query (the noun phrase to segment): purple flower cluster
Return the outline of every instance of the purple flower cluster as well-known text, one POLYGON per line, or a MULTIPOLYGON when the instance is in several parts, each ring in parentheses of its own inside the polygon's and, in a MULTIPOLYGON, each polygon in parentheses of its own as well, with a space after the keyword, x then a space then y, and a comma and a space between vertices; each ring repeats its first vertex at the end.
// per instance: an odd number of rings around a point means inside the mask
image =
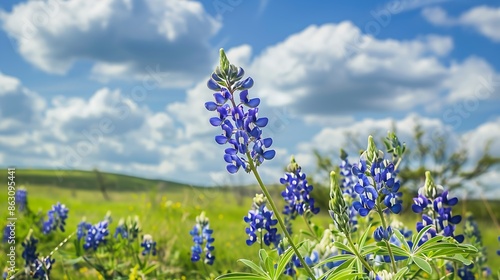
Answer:
POLYGON ((360 158, 360 163, 352 165, 352 173, 358 177, 358 181, 354 187, 355 192, 359 195, 360 200, 353 203, 353 207, 358 211, 361 216, 367 216, 371 210, 375 207, 379 196, 384 196, 383 203, 393 213, 398 214, 402 209, 402 201, 400 198, 402 194, 399 190, 400 186, 399 180, 396 179, 396 171, 393 163, 388 160, 376 159, 368 167, 367 162, 366 154, 363 154, 360 158))
POLYGON ((140 246, 144 248, 142 252, 142 255, 145 256, 150 254, 154 256, 156 255, 156 243, 153 239, 151 235, 147 234, 145 236, 144 234, 143 240, 140 245, 140 246))
POLYGON ((65 205, 60 203, 61 202, 57 202, 57 204, 53 205, 51 210, 49 210, 47 214, 48 218, 47 220, 43 222, 42 229, 44 234, 47 234, 54 230, 58 228, 63 232, 65 231, 64 227, 66 223, 66 219, 68 218, 68 214, 69 210, 65 205))
POLYGON ((23 248, 22 257, 25 261, 25 267, 29 272, 33 279, 49 279, 52 264, 56 261, 49 256, 40 258, 39 260, 37 251, 37 246, 38 240, 31 236, 22 243, 23 248))
POLYGON ((23 242, 22 243, 22 247, 24 248, 22 253, 22 257, 25 261, 25 266, 29 266, 34 263, 36 259, 37 259, 39 254, 37 252, 36 253, 38 240, 32 236, 31 236, 23 242))
POLYGON ((253 85, 253 81, 251 77, 241 80, 244 74, 244 70, 233 65, 230 65, 222 51, 221 60, 221 65, 217 67, 207 84, 208 88, 216 92, 213 95, 214 101, 205 102, 205 106, 207 110, 217 112, 217 117, 210 118, 210 122, 213 126, 222 128, 222 134, 215 137, 215 141, 221 145, 228 144, 231 146, 225 150, 224 160, 228 163, 227 167, 228 173, 236 173, 241 167, 248 173, 250 170, 247 157, 248 153, 258 167, 265 160, 269 160, 275 157, 275 150, 268 150, 272 144, 272 138, 262 138, 262 128, 266 126, 268 122, 268 118, 258 117, 260 99, 256 98, 250 99, 248 91, 253 85), (238 98, 234 96, 239 90, 238 98))
POLYGON ((315 207, 315 200, 310 196, 310 192, 313 190, 313 186, 309 185, 306 178, 306 174, 301 171, 301 167, 297 165, 293 158, 292 162, 289 166, 289 172, 285 173, 284 178, 280 178, 280 183, 286 186, 285 190, 281 194, 286 203, 283 213, 293 219, 298 215, 303 215, 306 210, 316 214, 320 211, 319 207, 315 207))
POLYGON ((272 244, 274 244, 276 248, 281 239, 281 235, 277 233, 277 228, 275 227, 278 222, 277 219, 273 219, 273 212, 269 210, 266 206, 266 198, 261 194, 257 194, 254 199, 254 202, 251 210, 249 210, 248 215, 244 217, 244 221, 250 225, 245 229, 248 236, 246 243, 249 247, 250 246, 257 242, 258 238, 262 237, 261 243, 263 241, 265 245, 269 246, 272 244), (263 234, 264 230, 266 232, 263 234))
MULTIPOLYGON (((83 229, 87 229, 86 234, 80 235, 77 234, 79 239, 85 236, 85 242, 83 247, 86 251, 91 249, 96 250, 102 244, 106 244, 106 238, 109 234, 108 225, 108 220, 104 220, 94 225, 88 224, 84 222, 80 223, 81 227, 81 232, 84 233, 83 229)), ((80 229, 76 231, 78 232, 80 230, 80 229)))
POLYGON ((452 207, 458 203, 458 199, 455 197, 450 197, 449 192, 439 185, 435 185, 431 177, 430 172, 426 172, 426 178, 425 185, 420 188, 418 192, 418 196, 413 199, 412 210, 416 213, 422 214, 422 221, 417 223, 416 228, 418 232, 428 225, 432 226, 428 232, 418 243, 422 244, 429 239, 437 235, 452 237, 460 243, 464 241, 464 235, 454 235, 456 225, 460 223, 462 219, 460 215, 452 215, 452 207))
POLYGON ((4 243, 8 243, 10 238, 14 237, 15 235, 12 227, 8 225, 6 225, 3 232, 3 237, 2 242, 4 243))
POLYGON ((28 203, 27 200, 27 190, 22 187, 18 189, 17 189, 15 194, 15 198, 17 209, 19 212, 23 212, 27 210, 28 203))
POLYGON ((215 258, 213 254, 214 249, 215 249, 213 245, 214 239, 212 236, 213 232, 213 229, 210 229, 209 219, 206 217, 204 211, 198 216, 196 218, 196 224, 190 232, 191 237, 192 236, 194 244, 191 248, 192 255, 191 256, 191 261, 196 262, 201 259, 201 255, 205 252, 205 259, 204 261, 206 264, 213 265, 215 258), (204 249, 203 244, 205 244, 204 249))

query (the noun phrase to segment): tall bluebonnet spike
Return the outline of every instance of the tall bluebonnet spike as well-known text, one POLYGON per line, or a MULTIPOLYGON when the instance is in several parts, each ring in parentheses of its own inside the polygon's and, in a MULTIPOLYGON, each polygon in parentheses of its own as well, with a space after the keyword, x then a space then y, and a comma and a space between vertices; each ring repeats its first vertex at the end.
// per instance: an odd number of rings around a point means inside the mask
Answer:
POLYGON ((209 219, 206 217, 204 211, 198 216, 196 218, 196 223, 191 231, 189 232, 192 237, 194 244, 191 248, 191 261, 196 262, 202 259, 202 255, 204 252, 204 263, 209 265, 213 265, 215 258, 213 252, 215 248, 213 244, 215 240, 212 236, 213 232, 210 228, 209 219))
POLYGON ((85 243, 84 243, 83 247, 86 251, 91 249, 96 250, 101 244, 105 244, 106 242, 106 237, 109 235, 108 224, 107 220, 104 220, 90 227, 87 232, 86 237, 85 243))
POLYGON ((2 242, 4 243, 8 243, 9 239, 15 237, 15 234, 12 227, 8 225, 6 225, 3 232, 3 237, 2 242))
POLYGON ((77 239, 80 240, 86 237, 88 231, 92 226, 91 224, 86 222, 84 218, 77 226, 77 239))
POLYGON ((438 235, 449 237, 453 237, 457 242, 461 243, 464 239, 464 235, 455 235, 455 229, 457 224, 461 222, 461 215, 452 215, 452 207, 458 203, 458 198, 449 198, 449 192, 447 191, 441 186, 435 184, 430 173, 427 170, 425 183, 418 191, 418 197, 414 198, 414 203, 411 208, 414 212, 422 214, 422 221, 417 223, 417 231, 419 231, 427 225, 432 225, 432 227, 423 238, 419 242, 419 246, 428 240, 428 239, 438 235))
POLYGON ((20 188, 16 190, 15 197, 15 198, 17 209, 19 212, 23 212, 27 210, 28 205, 27 198, 27 191, 25 188, 21 187, 20 188))
POLYGON ((275 214, 266 207, 267 200, 264 195, 260 194, 256 194, 253 200, 252 210, 249 210, 248 215, 244 217, 244 221, 249 224, 245 230, 248 237, 246 244, 250 246, 257 242, 260 235, 258 236, 259 233, 264 232, 263 238, 262 242, 268 246, 272 244, 276 247, 281 239, 281 235, 277 233, 276 226, 278 222, 273 216, 275 214))
POLYGON ((220 145, 229 144, 232 150, 226 151, 223 157, 228 164, 226 167, 229 173, 237 173, 242 166, 246 172, 250 172, 249 164, 247 154, 249 153, 256 167, 263 163, 266 160, 272 160, 275 156, 275 151, 269 149, 272 143, 270 138, 262 139, 262 128, 266 126, 268 122, 267 118, 257 117, 258 107, 260 104, 260 98, 249 98, 249 94, 248 89, 253 86, 253 79, 250 77, 240 81, 244 73, 243 69, 230 64, 225 56, 221 52, 221 64, 223 61, 224 66, 220 65, 215 70, 207 84, 209 89, 217 91, 213 96, 215 101, 206 102, 205 106, 207 110, 217 112, 218 116, 210 118, 209 122, 212 126, 219 127, 223 130, 222 134, 215 137, 215 141, 220 145), (239 102, 235 97, 239 96, 239 102), (238 95, 236 91, 240 91, 238 95))
POLYGON ((154 241, 153 240, 152 236, 148 234, 144 235, 142 243, 139 245, 144 248, 142 252, 142 255, 145 256, 150 254, 154 256, 156 255, 156 242, 154 241))
POLYGON ((294 157, 292 157, 291 161, 283 178, 279 179, 281 184, 285 185, 285 190, 281 194, 285 201, 285 207, 283 213, 290 216, 293 220, 298 215, 302 216, 305 212, 309 211, 314 214, 318 214, 320 210, 319 207, 315 207, 315 201, 311 196, 311 191, 313 190, 313 186, 309 185, 307 179, 306 180, 307 174, 303 173, 301 167, 296 162, 294 157))
POLYGON ((67 220, 69 210, 65 205, 60 203, 61 202, 57 202, 57 204, 53 205, 51 210, 49 210, 47 214, 48 218, 47 220, 43 222, 42 229, 44 234, 47 234, 54 230, 56 230, 59 228, 62 232, 66 231, 64 227, 66 223, 66 218, 67 220))
POLYGON ((29 266, 34 263, 36 259, 37 259, 39 254, 36 252, 38 240, 36 239, 32 236, 31 236, 27 239, 21 244, 23 247, 22 257, 25 261, 25 266, 29 266))

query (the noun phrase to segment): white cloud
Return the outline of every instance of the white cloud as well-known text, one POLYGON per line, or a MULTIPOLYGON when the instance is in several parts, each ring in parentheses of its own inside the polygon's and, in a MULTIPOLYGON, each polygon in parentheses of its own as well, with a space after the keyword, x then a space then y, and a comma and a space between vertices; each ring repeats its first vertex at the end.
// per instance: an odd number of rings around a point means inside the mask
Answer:
POLYGON ((449 16, 445 10, 439 7, 427 8, 422 11, 422 14, 426 20, 435 25, 442 26, 462 26, 474 28, 482 35, 496 42, 500 42, 500 7, 479 6, 471 9, 463 13, 459 16, 455 18, 449 16))
POLYGON ((23 130, 32 126, 25 126, 31 122, 37 122, 42 111, 46 105, 43 99, 37 94, 22 86, 19 80, 11 76, 5 75, 0 72, 0 118, 2 121, 0 124, 0 130, 4 133, 23 130))
POLYGON ((0 19, 3 23, 3 29, 16 40, 20 54, 28 61, 40 69, 50 73, 64 74, 78 61, 89 61, 93 63, 92 74, 96 79, 105 80, 112 78, 141 78, 147 74, 147 66, 154 68, 158 65, 162 72, 169 75, 162 85, 169 86, 185 86, 190 84, 204 72, 213 61, 214 55, 207 41, 217 32, 222 24, 207 14, 200 3, 193 1, 168 0, 164 1, 156 0, 141 1, 135 0, 119 0, 101 1, 91 4, 87 1, 81 0, 60 1, 56 0, 44 0, 42 1, 30 1, 16 5, 11 12, 0 11, 0 19))

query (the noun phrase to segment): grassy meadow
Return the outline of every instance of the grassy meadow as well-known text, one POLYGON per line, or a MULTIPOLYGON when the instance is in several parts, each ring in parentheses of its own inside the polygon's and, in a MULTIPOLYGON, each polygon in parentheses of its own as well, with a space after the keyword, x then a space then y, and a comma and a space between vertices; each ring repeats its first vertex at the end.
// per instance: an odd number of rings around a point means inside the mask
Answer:
MULTIPOLYGON (((258 191, 258 186, 249 186, 242 188, 202 188, 165 181, 150 180, 114 174, 101 173, 99 179, 95 172, 77 171, 65 171, 59 179, 55 171, 45 170, 16 170, 16 187, 24 185, 28 192, 28 206, 35 213, 41 212, 42 217, 58 201, 70 208, 65 233, 58 232, 45 236, 36 229, 34 233, 39 240, 38 251, 47 255, 65 238, 75 231, 78 223, 85 217, 87 221, 94 224, 102 220, 108 211, 111 211, 112 222, 109 228, 112 236, 120 218, 138 215, 142 226, 142 234, 151 234, 157 243, 158 254, 156 258, 161 268, 170 271, 173 279, 196 279, 198 273, 203 273, 204 268, 201 262, 193 264, 190 260, 191 237, 189 233, 195 222, 195 218, 203 210, 210 219, 210 224, 214 231, 216 262, 208 270, 216 276, 222 271, 245 269, 237 260, 241 258, 257 260, 258 243, 248 247, 245 243, 246 238, 244 217, 251 206, 253 194, 258 191), (108 201, 99 189, 100 185, 106 185, 108 201)), ((500 267, 500 257, 496 255, 496 250, 500 249, 500 244, 497 239, 500 234, 500 230, 490 218, 482 201, 459 202, 458 209, 467 209, 475 214, 483 236, 483 241, 488 248, 489 264, 493 271, 500 267)), ((74 243, 70 241, 54 254, 56 261, 53 270, 53 279, 100 279, 96 272, 84 265, 64 264, 63 259, 70 258, 74 243)), ((18 215, 19 219, 16 226, 17 266, 22 268, 21 243, 32 225, 22 221, 22 216, 18 215)), ((326 210, 322 208, 320 214, 312 219, 315 224, 325 227, 331 222, 326 210)), ((417 215, 407 210, 403 216, 406 226, 413 230, 417 215)), ((0 192, 0 208, 7 209, 7 191, 0 192)), ((488 201, 493 211, 500 217, 500 201, 488 201)), ((272 188, 276 202, 281 203, 279 185, 272 188)), ((305 229, 305 223, 297 219, 295 233, 305 229)), ((1 210, 1 221, 6 221, 7 213, 1 210)), ((1 254, 0 259, 5 264, 5 254, 1 254)), ((409 200, 410 196, 403 199, 409 200)))

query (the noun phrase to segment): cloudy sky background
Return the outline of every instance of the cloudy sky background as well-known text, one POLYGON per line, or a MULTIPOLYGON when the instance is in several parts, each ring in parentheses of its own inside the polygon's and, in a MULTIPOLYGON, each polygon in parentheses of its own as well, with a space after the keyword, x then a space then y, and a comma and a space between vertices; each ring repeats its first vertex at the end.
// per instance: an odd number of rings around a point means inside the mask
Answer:
MULTIPOLYGON (((82 169, 98 168, 105 171, 205 185, 252 182, 252 178, 243 174, 231 177, 226 174, 222 148, 212 138, 220 131, 207 123, 211 115, 202 105, 212 97, 205 83, 217 63, 218 49, 224 47, 232 63, 243 67, 256 83, 250 94, 262 98, 260 114, 271 119, 264 133, 273 137, 278 156, 260 169, 266 182, 277 182, 291 154, 295 154, 300 164, 312 172, 314 167, 313 149, 334 153, 349 141, 346 132, 364 142, 369 133, 383 134, 395 124, 401 139, 410 144, 416 120, 430 133, 437 131, 447 135, 450 150, 465 146, 472 158, 478 158, 486 141, 500 137, 500 6, 494 1, 399 0, 366 2, 364 6, 346 1, 222 0, 199 1, 163 0, 109 0, 93 2, 82 0, 38 0, 34 1, 1 1, 0 7, 0 166, 15 166, 19 168, 82 169)), ((481 181, 490 185, 500 180, 500 173, 495 169, 484 176, 481 181)), ((500 156, 500 141, 494 141, 491 150, 493 155, 500 156)))

